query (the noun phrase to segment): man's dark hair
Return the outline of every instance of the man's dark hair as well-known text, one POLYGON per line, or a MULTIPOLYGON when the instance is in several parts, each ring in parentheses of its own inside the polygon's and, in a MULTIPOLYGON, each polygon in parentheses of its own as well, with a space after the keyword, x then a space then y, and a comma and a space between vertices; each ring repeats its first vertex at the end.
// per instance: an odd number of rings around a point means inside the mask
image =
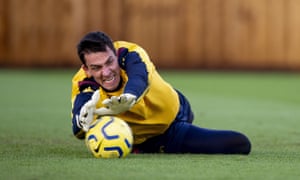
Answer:
POLYGON ((77 52, 79 57, 81 61, 84 65, 86 64, 85 55, 86 54, 96 52, 105 52, 107 47, 109 47, 116 55, 116 51, 115 49, 112 41, 110 37, 104 33, 102 32, 97 32, 91 32, 87 34, 82 38, 77 46, 77 52))

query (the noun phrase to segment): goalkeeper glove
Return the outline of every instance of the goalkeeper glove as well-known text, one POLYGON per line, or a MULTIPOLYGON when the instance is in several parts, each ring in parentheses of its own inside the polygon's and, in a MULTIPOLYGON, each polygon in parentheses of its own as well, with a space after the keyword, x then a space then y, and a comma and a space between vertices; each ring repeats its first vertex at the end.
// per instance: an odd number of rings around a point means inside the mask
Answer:
POLYGON ((108 107, 106 108, 100 108, 95 110, 95 114, 101 115, 105 114, 110 115, 115 115, 121 113, 122 113, 128 110, 135 104, 136 100, 136 96, 132 94, 128 93, 124 93, 126 94, 121 94, 119 97, 113 96, 109 99, 105 99, 102 103, 108 107))
POLYGON ((80 113, 78 117, 77 118, 78 123, 82 128, 83 131, 87 132, 89 129, 90 125, 92 122, 94 118, 94 112, 96 108, 96 105, 100 98, 100 94, 98 89, 97 91, 94 92, 90 100, 85 103, 82 107, 80 111, 80 113))

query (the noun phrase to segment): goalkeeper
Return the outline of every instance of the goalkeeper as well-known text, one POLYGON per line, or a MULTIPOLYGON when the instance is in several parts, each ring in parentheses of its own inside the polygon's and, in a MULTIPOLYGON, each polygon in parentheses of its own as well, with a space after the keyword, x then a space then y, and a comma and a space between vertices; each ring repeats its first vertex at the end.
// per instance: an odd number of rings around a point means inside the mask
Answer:
POLYGON ((214 130, 196 126, 192 124, 194 116, 188 101, 182 93, 175 89, 160 76, 156 70, 154 65, 144 49, 133 43, 122 41, 112 42, 109 36, 102 32, 90 32, 83 37, 77 46, 77 50, 82 66, 72 79, 72 127, 74 135, 80 139, 84 139, 85 134, 88 130, 91 123, 95 120, 97 116, 111 115, 116 116, 126 121, 130 126, 133 132, 134 138, 134 142, 133 153, 156 153, 160 152, 169 153, 194 153, 217 154, 249 154, 251 149, 251 144, 248 138, 243 134, 239 132, 228 130, 214 130))

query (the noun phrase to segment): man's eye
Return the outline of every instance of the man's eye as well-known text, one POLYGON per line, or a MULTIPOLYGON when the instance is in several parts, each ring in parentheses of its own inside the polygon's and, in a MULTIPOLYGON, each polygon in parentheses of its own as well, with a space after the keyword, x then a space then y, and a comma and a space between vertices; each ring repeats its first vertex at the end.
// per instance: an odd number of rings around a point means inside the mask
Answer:
POLYGON ((93 66, 92 68, 91 66, 91 70, 95 70, 93 71, 98 70, 101 68, 97 66, 98 67, 93 66))
POLYGON ((109 61, 108 60, 106 64, 108 65, 112 64, 113 60, 111 58, 109 61))

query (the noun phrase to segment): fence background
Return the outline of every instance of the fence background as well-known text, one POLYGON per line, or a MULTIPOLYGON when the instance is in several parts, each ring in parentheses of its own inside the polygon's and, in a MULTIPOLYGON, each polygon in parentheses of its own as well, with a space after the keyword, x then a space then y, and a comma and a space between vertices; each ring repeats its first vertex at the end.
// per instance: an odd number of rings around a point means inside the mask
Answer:
POLYGON ((198 68, 221 69, 300 70, 300 0, 187 0, 45 0, 0 0, 0 67, 55 67, 76 66, 80 64, 76 54, 76 45, 80 38, 87 32, 97 30, 105 31, 115 40, 125 40, 138 43, 146 49, 157 66, 163 68, 198 68))

